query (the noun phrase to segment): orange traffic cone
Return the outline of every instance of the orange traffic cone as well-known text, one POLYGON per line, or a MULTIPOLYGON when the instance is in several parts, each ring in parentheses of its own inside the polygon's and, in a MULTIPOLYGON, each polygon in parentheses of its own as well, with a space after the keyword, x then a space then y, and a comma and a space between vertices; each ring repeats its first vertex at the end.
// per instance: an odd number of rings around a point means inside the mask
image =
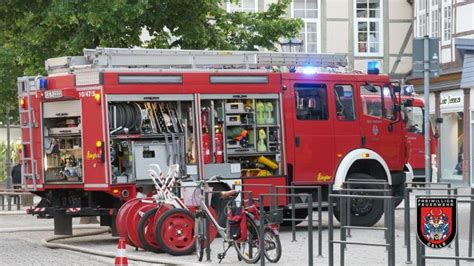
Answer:
POLYGON ((126 253, 126 242, 125 238, 121 237, 118 244, 117 253, 115 259, 115 266, 126 266, 128 265, 128 261, 126 253))

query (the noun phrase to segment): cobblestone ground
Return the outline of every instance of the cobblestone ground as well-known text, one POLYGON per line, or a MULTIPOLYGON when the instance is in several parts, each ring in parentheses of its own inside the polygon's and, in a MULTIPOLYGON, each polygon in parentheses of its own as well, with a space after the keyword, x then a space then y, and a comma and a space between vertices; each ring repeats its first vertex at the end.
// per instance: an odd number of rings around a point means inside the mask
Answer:
MULTIPOLYGON (((53 220, 39 220, 33 217, 25 215, 0 215, 0 265, 113 265, 114 259, 101 257, 69 251, 49 249, 41 245, 40 241, 53 235, 52 231, 1 233, 2 229, 14 227, 52 226, 53 220)), ((297 242, 292 242, 291 229, 283 229, 280 236, 283 246, 283 254, 279 265, 307 265, 308 259, 308 236, 306 224, 302 224, 297 227, 297 242)), ((347 265, 387 265, 387 253, 382 247, 348 246, 345 253, 347 265)), ((107 234, 56 241, 61 243, 90 248, 101 251, 115 252, 118 239, 107 234)), ((406 252, 404 246, 404 232, 403 209, 399 207, 396 211, 396 259, 397 265, 405 265, 406 252)), ((459 206, 458 220, 461 255, 467 255, 469 210, 468 205, 463 204, 459 206)), ((317 236, 316 223, 313 237, 313 248, 314 265, 328 265, 328 249, 327 212, 323 212, 323 257, 317 257, 317 236)), ((156 254, 135 249, 127 246, 127 254, 144 256, 151 258, 165 258, 188 262, 193 264, 197 262, 197 258, 193 255, 176 258, 166 254, 156 254)), ((351 241, 376 242, 380 243, 384 242, 383 233, 375 231, 353 231, 351 241)), ((412 198, 411 221, 412 258, 414 265, 416 256, 415 246, 416 242, 415 227, 415 219, 414 198, 412 198)), ((223 249, 221 239, 216 239, 212 244, 212 263, 206 264, 218 264, 217 255, 223 249)), ((239 265, 244 263, 238 261, 235 251, 231 249, 222 264, 234 264, 239 265)), ((449 248, 438 250, 431 250, 427 248, 427 254, 438 255, 454 255, 454 248, 449 248)), ((426 265, 454 265, 454 261, 428 261, 426 265)), ((339 265, 340 249, 336 244, 335 249, 335 264, 339 265)), ((336 226, 334 237, 338 240, 340 232, 336 226)), ((75 233, 85 232, 85 229, 74 229, 75 233)), ((144 265, 145 263, 131 262, 129 264, 144 265)), ((75 219, 74 224, 80 222, 75 219)), ((384 226, 380 222, 377 226, 384 226)), ((316 212, 312 217, 317 217, 316 212)))

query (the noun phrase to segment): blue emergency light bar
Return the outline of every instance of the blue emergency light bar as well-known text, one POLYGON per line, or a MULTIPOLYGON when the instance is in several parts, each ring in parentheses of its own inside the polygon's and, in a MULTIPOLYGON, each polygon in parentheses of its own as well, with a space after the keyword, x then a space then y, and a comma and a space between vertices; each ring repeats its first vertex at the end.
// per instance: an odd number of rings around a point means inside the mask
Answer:
POLYGON ((42 90, 46 90, 47 88, 47 80, 46 78, 43 78, 39 79, 39 88, 42 90))
POLYGON ((368 63, 367 72, 368 74, 372 74, 377 75, 380 73, 380 62, 378 61, 369 61, 368 63))

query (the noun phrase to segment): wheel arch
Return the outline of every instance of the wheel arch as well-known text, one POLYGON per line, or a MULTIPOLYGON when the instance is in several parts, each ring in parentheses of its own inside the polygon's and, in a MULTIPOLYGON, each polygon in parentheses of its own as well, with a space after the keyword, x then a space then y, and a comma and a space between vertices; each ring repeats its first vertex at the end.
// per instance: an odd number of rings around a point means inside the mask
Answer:
POLYGON ((348 153, 341 161, 336 171, 333 190, 340 190, 344 181, 346 180, 347 176, 353 173, 365 173, 375 177, 377 179, 386 180, 390 186, 392 184, 392 180, 389 168, 386 162, 379 154, 372 150, 363 148, 359 149, 356 149, 348 153))

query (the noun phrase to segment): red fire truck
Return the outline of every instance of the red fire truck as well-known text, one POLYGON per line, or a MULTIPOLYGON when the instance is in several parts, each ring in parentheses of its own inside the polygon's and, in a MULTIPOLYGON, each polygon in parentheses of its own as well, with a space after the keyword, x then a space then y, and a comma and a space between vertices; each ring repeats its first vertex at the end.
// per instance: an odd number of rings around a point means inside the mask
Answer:
MULTIPOLYGON (((321 73, 322 69, 338 72, 347 65, 346 55, 336 54, 304 54, 286 53, 96 48, 83 50, 85 55, 50 59, 46 61, 48 77, 22 77, 18 79, 23 146, 23 187, 41 197, 41 202, 29 212, 43 218, 54 218, 56 234, 71 234, 71 217, 100 216, 102 225, 113 225, 114 215, 123 202, 135 197, 137 187, 143 187, 146 194, 152 184, 146 172, 149 164, 157 163, 166 171, 171 164, 179 164, 181 176, 209 177, 218 174, 226 179, 213 185, 218 189, 229 189, 229 184, 322 185, 325 199, 330 185, 337 191, 346 179, 386 180, 399 194, 406 178, 408 153, 405 126, 388 76, 351 73, 321 73)), ((352 221, 353 225, 371 225, 377 222, 383 213, 383 202, 368 200, 354 203, 352 221)), ((219 217, 223 217, 219 201, 212 201, 219 217)), ((297 209, 297 217, 308 215, 304 209, 297 209)))
MULTIPOLYGON (((402 96, 402 99, 412 99, 412 106, 408 107, 405 107, 404 113, 406 116, 407 138, 408 142, 410 145, 411 149, 408 167, 412 168, 414 182, 415 181, 425 182, 425 154, 424 131, 424 101, 422 98, 410 96, 402 96)), ((430 144, 432 176, 435 176, 436 166, 437 140, 439 136, 433 129, 430 133, 430 144)))

